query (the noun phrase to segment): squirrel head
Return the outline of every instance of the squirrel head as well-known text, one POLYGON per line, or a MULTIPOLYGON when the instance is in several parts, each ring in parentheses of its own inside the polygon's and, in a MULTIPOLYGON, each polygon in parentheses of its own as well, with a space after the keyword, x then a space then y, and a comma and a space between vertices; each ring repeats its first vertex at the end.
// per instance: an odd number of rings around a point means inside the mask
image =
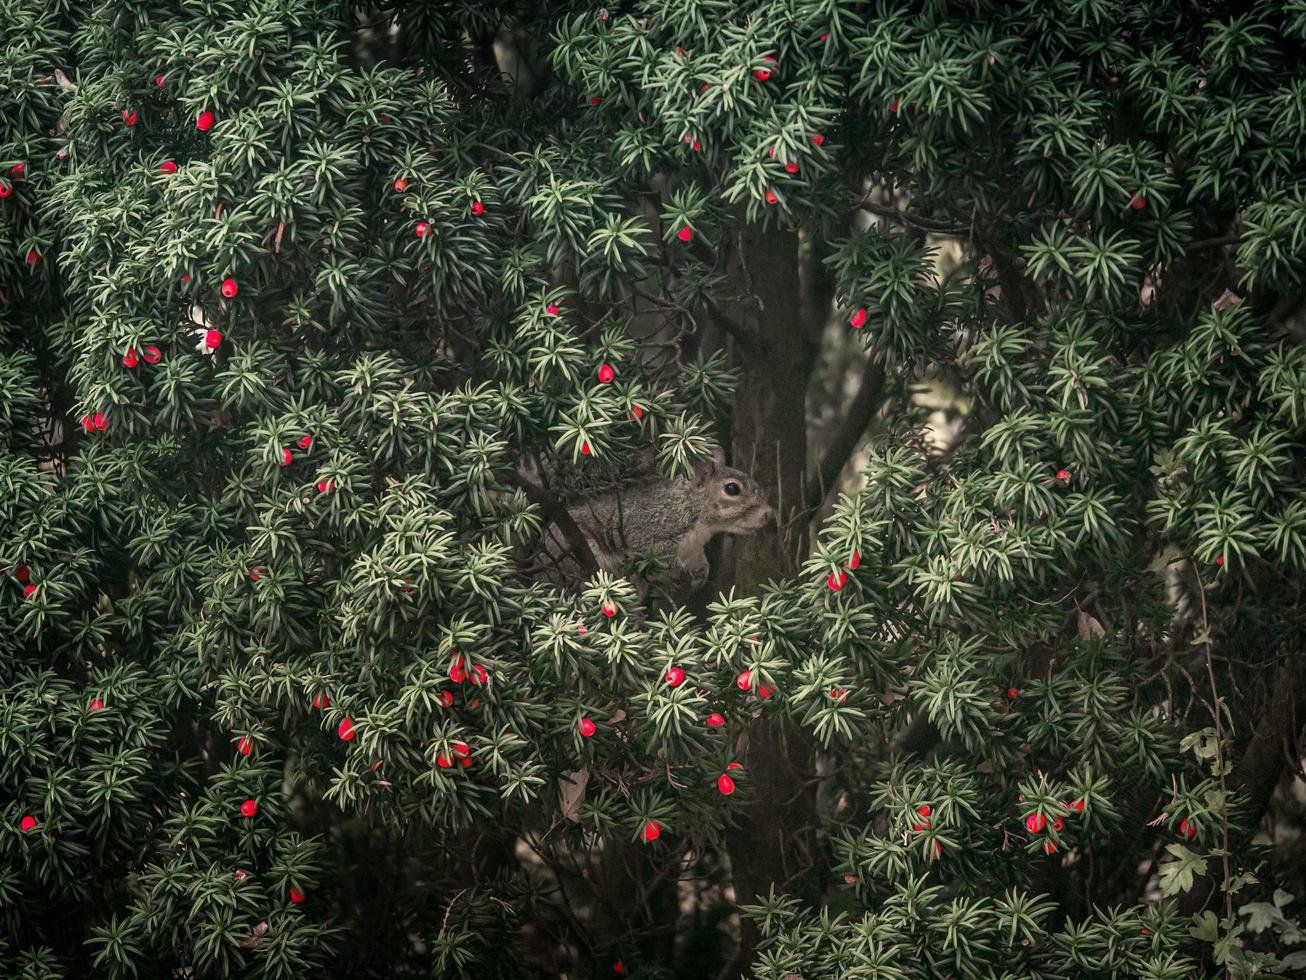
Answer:
POLYGON ((725 465, 720 456, 694 462, 694 484, 700 500, 702 519, 712 531, 741 534, 756 531, 775 520, 775 511, 767 501, 765 493, 748 474, 725 465))

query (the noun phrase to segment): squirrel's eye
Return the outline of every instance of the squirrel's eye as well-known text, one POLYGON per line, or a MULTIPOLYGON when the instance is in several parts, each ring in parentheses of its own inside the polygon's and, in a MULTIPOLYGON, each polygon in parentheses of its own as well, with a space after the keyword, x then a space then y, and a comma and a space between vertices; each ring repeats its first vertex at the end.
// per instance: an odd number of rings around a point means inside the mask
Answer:
POLYGON ((723 489, 726 495, 734 497, 740 495, 742 491, 740 485, 734 481, 730 481, 725 484, 723 489))

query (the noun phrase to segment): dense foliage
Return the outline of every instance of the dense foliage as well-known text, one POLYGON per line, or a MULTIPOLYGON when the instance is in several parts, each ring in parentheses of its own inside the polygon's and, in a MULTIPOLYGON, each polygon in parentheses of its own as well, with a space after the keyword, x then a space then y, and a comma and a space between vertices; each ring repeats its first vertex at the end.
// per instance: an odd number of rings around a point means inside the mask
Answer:
POLYGON ((1026 0, 1017 3, 659 0, 596 4, 447 1, 384 7, 302 0, 0 0, 0 974, 27 978, 397 976, 1118 977, 1289 976, 1306 967, 1295 917, 1301 863, 1256 832, 1299 820, 1288 793, 1306 701, 1301 600, 1306 558, 1306 358, 1301 317, 1306 238, 1306 0, 1240 4, 1181 0, 1026 0), (521 571, 557 503, 519 476, 524 453, 614 473, 646 446, 670 476, 722 446, 774 496, 780 525, 717 549, 713 587, 682 608, 647 608, 629 579, 601 572, 562 591, 521 571))

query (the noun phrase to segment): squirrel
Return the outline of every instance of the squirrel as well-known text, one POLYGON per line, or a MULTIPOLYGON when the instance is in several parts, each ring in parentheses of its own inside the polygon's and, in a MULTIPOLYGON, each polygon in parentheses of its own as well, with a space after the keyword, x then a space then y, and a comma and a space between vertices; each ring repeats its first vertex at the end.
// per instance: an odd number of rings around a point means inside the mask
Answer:
MULTIPOLYGON (((627 475, 622 486, 567 504, 567 511, 583 535, 599 568, 618 575, 629 558, 656 552, 665 562, 665 568, 636 583, 643 596, 652 588, 671 601, 683 601, 707 581, 709 568, 705 548, 718 533, 752 534, 776 519, 764 492, 748 474, 726 465, 720 453, 693 463, 693 477, 669 479, 654 470, 627 475)), ((549 523, 542 543, 549 567, 545 577, 563 586, 579 577, 577 564, 568 558, 571 549, 556 523, 549 523)))

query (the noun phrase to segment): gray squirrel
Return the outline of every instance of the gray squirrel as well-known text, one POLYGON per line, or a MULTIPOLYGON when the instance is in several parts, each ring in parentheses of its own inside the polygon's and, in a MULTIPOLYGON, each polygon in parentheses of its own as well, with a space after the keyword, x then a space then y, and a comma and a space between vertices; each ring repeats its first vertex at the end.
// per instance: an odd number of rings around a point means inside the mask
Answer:
MULTIPOLYGON (((726 465, 720 454, 694 462, 692 478, 669 479, 651 468, 636 467, 616 488, 585 495, 565 507, 584 538, 599 569, 621 576, 628 559, 653 554, 660 556, 666 567, 635 583, 645 596, 651 589, 671 601, 682 601, 706 582, 709 570, 705 547, 719 533, 752 534, 776 519, 764 492, 748 474, 726 465)), ((543 537, 543 577, 559 585, 571 585, 579 576, 579 565, 571 557, 572 549, 556 523, 549 523, 543 537)))

